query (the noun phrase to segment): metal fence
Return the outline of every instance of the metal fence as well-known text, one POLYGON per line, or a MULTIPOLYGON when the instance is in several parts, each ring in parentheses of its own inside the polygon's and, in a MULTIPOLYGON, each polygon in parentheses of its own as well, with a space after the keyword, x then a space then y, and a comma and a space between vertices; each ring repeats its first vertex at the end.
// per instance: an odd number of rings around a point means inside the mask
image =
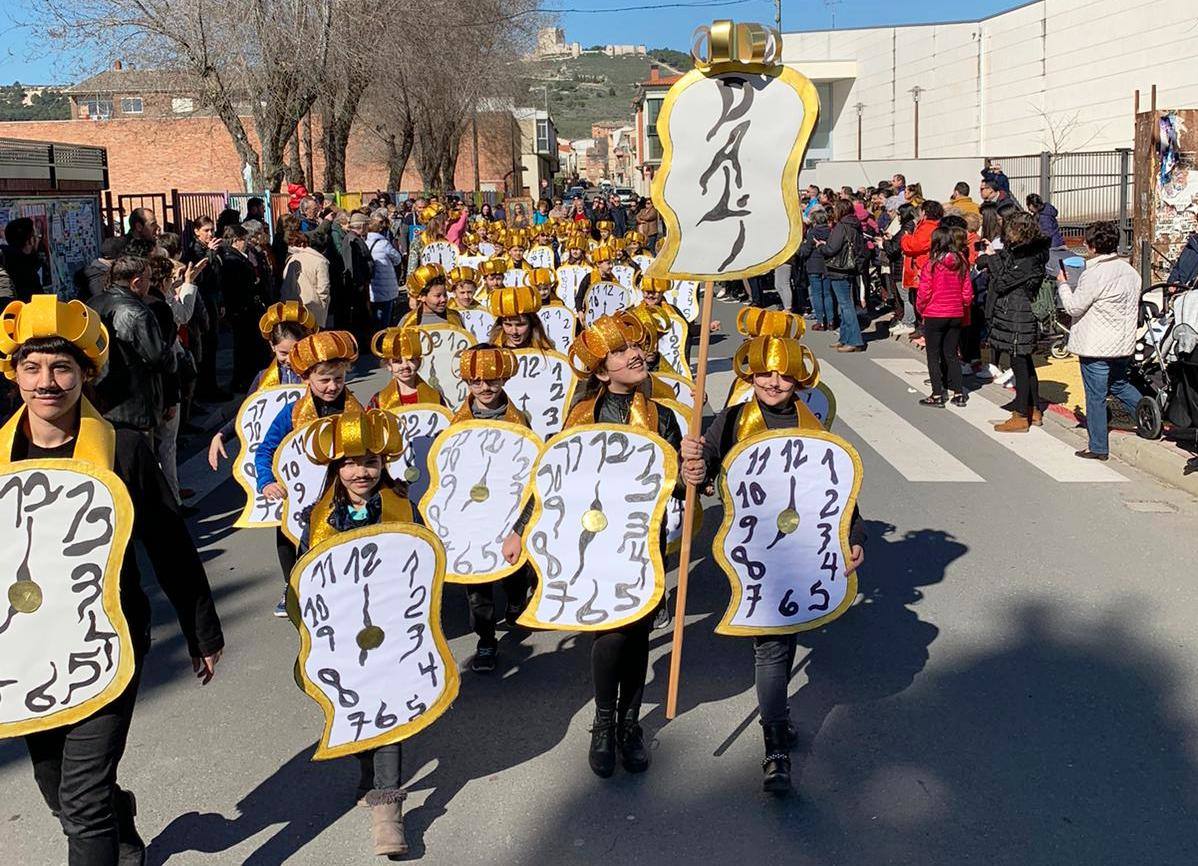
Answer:
POLYGON ((1022 204, 1028 194, 1036 193, 1057 208, 1062 231, 1067 235, 1079 236, 1087 224, 1100 220, 1115 220, 1122 227, 1125 251, 1131 244, 1131 207, 1134 183, 1130 148, 1105 151, 1059 153, 1043 152, 1039 154, 991 157, 999 162, 1010 183, 1011 194, 1022 204))

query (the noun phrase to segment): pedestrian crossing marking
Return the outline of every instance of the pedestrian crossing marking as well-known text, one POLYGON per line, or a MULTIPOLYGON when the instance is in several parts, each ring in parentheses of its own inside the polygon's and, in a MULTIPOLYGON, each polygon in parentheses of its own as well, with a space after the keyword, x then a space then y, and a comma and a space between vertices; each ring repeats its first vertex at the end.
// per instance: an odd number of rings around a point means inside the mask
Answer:
POLYGON ((953 455, 897 413, 883 404, 821 357, 819 364, 821 381, 826 382, 837 398, 837 421, 845 423, 857 433, 867 445, 875 451, 908 481, 919 482, 981 482, 985 480, 953 455))
MULTIPOLYGON (((1128 479, 1107 465, 1096 461, 1081 460, 1074 456, 1074 447, 1034 426, 1027 434, 1004 434, 994 430, 995 419, 1002 414, 995 404, 983 398, 975 398, 964 407, 950 406, 945 414, 957 416, 1005 448, 1057 481, 1068 483, 1101 483, 1124 482, 1128 479)), ((873 358, 874 363, 887 370, 920 393, 926 395, 931 394, 931 388, 927 381, 927 364, 916 358, 873 358)))

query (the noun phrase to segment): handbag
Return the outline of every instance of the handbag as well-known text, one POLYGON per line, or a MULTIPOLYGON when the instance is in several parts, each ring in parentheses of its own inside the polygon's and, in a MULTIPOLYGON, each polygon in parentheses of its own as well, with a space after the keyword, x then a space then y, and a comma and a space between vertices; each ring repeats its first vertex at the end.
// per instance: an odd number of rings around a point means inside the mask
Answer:
POLYGON ((845 240, 838 252, 826 261, 826 269, 839 272, 852 273, 857 272, 856 251, 856 246, 858 242, 858 236, 851 229, 845 228, 846 235, 845 240))

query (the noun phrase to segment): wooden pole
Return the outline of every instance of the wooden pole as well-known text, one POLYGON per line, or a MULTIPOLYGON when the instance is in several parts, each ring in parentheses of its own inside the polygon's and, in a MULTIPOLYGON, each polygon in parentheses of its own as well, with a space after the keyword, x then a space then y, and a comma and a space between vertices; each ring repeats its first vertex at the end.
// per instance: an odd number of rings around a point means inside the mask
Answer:
MULTIPOLYGON (((686 494, 682 526, 681 547, 679 557, 678 576, 667 700, 666 719, 673 719, 676 714, 686 607, 687 586, 692 544, 692 517, 695 510, 698 493, 697 486, 688 484, 686 494)), ((700 329, 699 351, 694 389, 694 403, 687 433, 694 437, 700 435, 705 391, 714 287, 710 280, 705 285, 702 309, 699 321, 700 329)))

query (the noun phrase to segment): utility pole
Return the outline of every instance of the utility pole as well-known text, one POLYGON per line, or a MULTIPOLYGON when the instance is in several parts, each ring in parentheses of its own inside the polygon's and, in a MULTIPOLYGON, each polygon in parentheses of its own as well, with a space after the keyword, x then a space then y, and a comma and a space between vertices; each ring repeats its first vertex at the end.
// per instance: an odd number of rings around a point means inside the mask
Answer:
POLYGON ((857 117, 857 160, 862 161, 862 116, 865 105, 859 102, 854 105, 857 117))
POLYGON ((843 0, 824 0, 824 4, 829 10, 831 22, 831 29, 835 29, 836 26, 835 21, 835 7, 839 5, 843 0))
POLYGON ((920 96, 924 89, 918 85, 909 90, 913 97, 914 109, 914 158, 919 159, 919 112, 920 96))
POLYGON ((781 16, 781 0, 775 0, 775 24, 778 32, 780 35, 782 31, 781 16))

